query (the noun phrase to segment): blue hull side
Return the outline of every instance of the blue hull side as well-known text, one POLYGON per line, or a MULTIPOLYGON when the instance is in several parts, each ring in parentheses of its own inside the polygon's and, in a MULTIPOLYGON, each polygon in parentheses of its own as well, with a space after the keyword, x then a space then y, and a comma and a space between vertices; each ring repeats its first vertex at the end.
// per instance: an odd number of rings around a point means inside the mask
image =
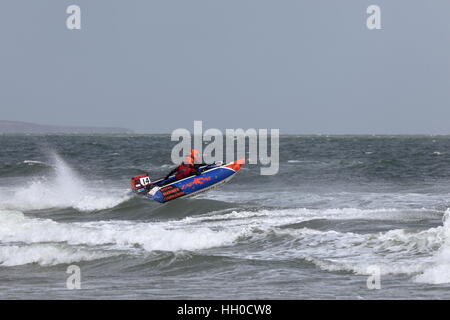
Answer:
POLYGON ((207 190, 230 179, 236 172, 232 169, 227 167, 222 166, 208 170, 197 176, 192 176, 172 183, 162 187, 148 194, 148 198, 157 202, 164 203, 178 198, 187 196, 207 190))

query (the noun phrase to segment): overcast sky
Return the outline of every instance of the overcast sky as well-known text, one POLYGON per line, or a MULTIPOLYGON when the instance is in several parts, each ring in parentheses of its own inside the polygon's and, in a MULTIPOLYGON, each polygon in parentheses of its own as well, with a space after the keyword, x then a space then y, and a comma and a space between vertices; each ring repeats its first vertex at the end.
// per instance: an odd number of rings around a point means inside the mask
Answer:
POLYGON ((30 121, 44 124, 128 127, 138 132, 169 132, 178 127, 192 130, 193 120, 204 120, 204 128, 279 128, 282 133, 336 133, 411 133, 450 134, 450 1, 378 0, 367 1, 363 0, 141 0, 71 0, 2 0, 0 14, 0 119, 30 121), (81 7, 81 30, 68 30, 66 26, 66 7, 74 3, 81 7), (368 30, 366 8, 374 3, 381 7, 382 30, 368 30))

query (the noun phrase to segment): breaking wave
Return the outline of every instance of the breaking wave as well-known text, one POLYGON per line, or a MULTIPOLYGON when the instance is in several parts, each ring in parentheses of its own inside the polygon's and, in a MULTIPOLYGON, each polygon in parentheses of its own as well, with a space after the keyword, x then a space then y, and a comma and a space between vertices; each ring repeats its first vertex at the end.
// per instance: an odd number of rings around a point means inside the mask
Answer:
POLYGON ((444 222, 442 227, 436 228, 436 236, 442 243, 439 249, 433 256, 431 265, 420 275, 415 278, 416 281, 425 283, 436 284, 450 283, 450 209, 447 209, 446 213, 444 217, 444 222))
POLYGON ((61 245, 40 244, 26 246, 12 245, 0 247, 0 266, 10 267, 35 263, 44 266, 48 266, 60 264, 66 264, 83 261, 89 261, 109 257, 115 255, 114 253, 110 253, 98 251, 91 251, 78 248, 73 248, 61 245))
POLYGON ((394 209, 364 210, 351 208, 322 210, 302 209, 275 209, 211 213, 166 221, 99 221, 64 223, 46 219, 29 217, 18 211, 0 211, 0 265, 7 266, 35 263, 49 265, 101 259, 122 254, 142 255, 149 252, 160 251, 170 252, 206 250, 223 246, 223 254, 240 259, 306 261, 314 264, 320 269, 333 272, 344 271, 363 275, 368 273, 367 268, 372 265, 379 266, 382 274, 410 274, 416 282, 445 283, 450 282, 449 269, 450 232, 449 211, 447 211, 443 225, 418 232, 400 229, 364 234, 331 230, 320 230, 299 226, 299 222, 323 219, 350 220, 365 217, 395 219, 406 217, 419 220, 423 218, 424 210, 405 212, 394 209), (230 246, 239 246, 239 250, 225 250, 230 246), (254 250, 256 244, 265 249, 254 250))
POLYGON ((206 227, 196 226, 178 228, 169 223, 159 223, 116 221, 106 221, 79 223, 61 223, 48 219, 26 217, 23 213, 15 211, 0 211, 0 242, 7 247, 1 247, 0 254, 0 263, 6 266, 34 262, 44 265, 71 262, 81 260, 87 260, 100 259, 110 255, 116 251, 131 253, 143 251, 148 252, 160 250, 164 251, 197 250, 232 244, 237 239, 245 233, 247 229, 239 230, 214 230, 206 227), (80 246, 88 247, 94 250, 89 252, 75 249, 80 246), (62 249, 62 245, 71 246, 62 249))

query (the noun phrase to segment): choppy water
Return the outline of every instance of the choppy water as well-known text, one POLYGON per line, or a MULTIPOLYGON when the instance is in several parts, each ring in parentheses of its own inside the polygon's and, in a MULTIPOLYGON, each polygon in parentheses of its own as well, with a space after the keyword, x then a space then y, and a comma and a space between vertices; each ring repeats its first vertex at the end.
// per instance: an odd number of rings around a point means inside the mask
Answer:
POLYGON ((450 137, 408 137, 370 136, 364 137, 292 136, 282 137, 280 143, 280 173, 274 176, 261 176, 257 165, 247 165, 232 181, 220 188, 193 199, 179 200, 163 205, 131 196, 128 191, 130 177, 147 171, 155 179, 170 170, 171 137, 163 135, 143 136, 0 136, 0 298, 51 298, 200 299, 263 298, 276 299, 341 298, 366 299, 389 298, 450 298, 450 219, 446 219, 450 212, 450 137), (66 290, 67 266, 77 264, 82 271, 81 290, 66 290), (369 265, 379 266, 381 273, 381 290, 368 290, 366 284, 369 265))

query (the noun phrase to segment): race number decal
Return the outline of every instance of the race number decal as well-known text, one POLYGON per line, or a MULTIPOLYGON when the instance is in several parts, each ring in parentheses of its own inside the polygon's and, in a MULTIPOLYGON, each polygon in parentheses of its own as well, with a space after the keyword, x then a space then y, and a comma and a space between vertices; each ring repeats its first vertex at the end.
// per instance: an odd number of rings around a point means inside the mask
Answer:
POLYGON ((142 186, 145 186, 151 184, 151 181, 149 177, 147 176, 148 177, 140 178, 140 182, 142 186))

